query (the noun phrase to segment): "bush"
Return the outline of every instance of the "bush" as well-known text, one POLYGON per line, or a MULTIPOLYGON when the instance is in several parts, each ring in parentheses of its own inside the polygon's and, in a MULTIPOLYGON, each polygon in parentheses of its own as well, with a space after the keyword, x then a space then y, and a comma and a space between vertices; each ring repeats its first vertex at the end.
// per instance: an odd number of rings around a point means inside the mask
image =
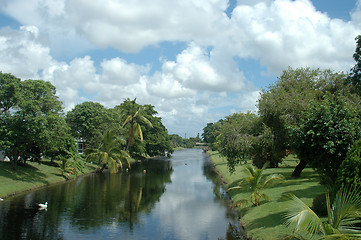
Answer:
POLYGON ((324 193, 315 197, 313 200, 311 209, 315 212, 318 216, 323 217, 327 216, 327 209, 326 198, 326 194, 324 193))
POLYGON ((337 182, 338 186, 346 185, 350 185, 361 186, 361 139, 354 143, 351 149, 347 154, 345 159, 341 164, 339 169, 338 172, 337 182))

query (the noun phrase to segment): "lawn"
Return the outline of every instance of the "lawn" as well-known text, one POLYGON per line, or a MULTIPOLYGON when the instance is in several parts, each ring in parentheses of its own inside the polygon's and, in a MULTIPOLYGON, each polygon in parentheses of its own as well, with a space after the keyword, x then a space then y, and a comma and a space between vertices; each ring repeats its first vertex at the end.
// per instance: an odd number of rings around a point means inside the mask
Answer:
MULTIPOLYGON (((265 193, 270 197, 271 201, 267 202, 263 202, 260 206, 248 208, 240 211, 242 224, 244 224, 249 236, 256 240, 264 240, 280 239, 288 234, 292 234, 291 229, 283 225, 283 219, 282 215, 285 209, 285 201, 284 194, 293 193, 311 207, 313 198, 322 193, 325 192, 325 187, 319 184, 318 174, 314 172, 311 168, 304 169, 300 178, 292 178, 291 175, 294 168, 297 165, 298 159, 293 156, 288 156, 283 162, 279 168, 271 168, 265 170, 265 175, 276 173, 284 175, 286 179, 286 181, 265 190, 265 193)), ((209 154, 216 168, 222 176, 225 183, 227 183, 227 187, 235 186, 238 180, 248 176, 246 172, 243 171, 244 166, 237 166, 235 173, 231 175, 228 171, 226 158, 220 157, 218 153, 210 151, 209 154)), ((229 193, 233 200, 235 201, 248 198, 249 193, 236 193, 231 191, 229 193)))
MULTIPOLYGON (((21 192, 34 189, 54 183, 66 181, 60 174, 60 171, 56 168, 57 164, 47 160, 44 160, 40 163, 28 162, 27 166, 18 166, 16 171, 12 170, 12 166, 10 162, 4 162, 0 161, 0 197, 2 198, 21 192)), ((91 164, 87 163, 84 169, 84 174, 91 172, 95 170, 96 166, 91 164)))

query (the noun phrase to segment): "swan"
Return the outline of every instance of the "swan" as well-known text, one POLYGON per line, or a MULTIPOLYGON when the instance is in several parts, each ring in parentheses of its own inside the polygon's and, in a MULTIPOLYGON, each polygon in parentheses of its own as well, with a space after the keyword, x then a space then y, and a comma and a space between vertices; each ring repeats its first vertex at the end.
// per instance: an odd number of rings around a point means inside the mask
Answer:
POLYGON ((45 204, 40 203, 38 204, 39 208, 39 210, 46 209, 47 209, 47 207, 48 203, 46 201, 45 204))

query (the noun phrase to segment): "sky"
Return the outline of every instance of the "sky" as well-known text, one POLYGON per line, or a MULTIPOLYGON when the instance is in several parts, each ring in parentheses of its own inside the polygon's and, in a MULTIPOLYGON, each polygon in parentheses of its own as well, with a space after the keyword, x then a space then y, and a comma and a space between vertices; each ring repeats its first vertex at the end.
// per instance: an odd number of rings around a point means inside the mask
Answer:
POLYGON ((171 0, 0 0, 0 72, 10 73, 22 79, 40 79, 51 82, 57 88, 57 94, 67 112, 76 105, 86 101, 98 102, 108 108, 118 105, 127 98, 136 99, 139 104, 152 104, 170 134, 177 134, 183 137, 196 137, 209 122, 216 122, 220 119, 237 112, 257 111, 257 100, 262 89, 267 89, 288 68, 308 67, 348 72, 355 64, 352 57, 356 46, 355 37, 361 34, 361 0, 171 0))

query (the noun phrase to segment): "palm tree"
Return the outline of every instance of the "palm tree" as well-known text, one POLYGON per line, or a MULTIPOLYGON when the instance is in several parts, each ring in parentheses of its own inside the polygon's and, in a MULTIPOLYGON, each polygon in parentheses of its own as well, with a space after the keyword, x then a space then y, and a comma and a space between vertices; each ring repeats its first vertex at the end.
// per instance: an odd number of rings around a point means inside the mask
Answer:
POLYGON ((355 223, 361 224, 361 187, 342 187, 336 194, 335 198, 332 204, 330 200, 329 193, 326 193, 326 199, 328 215, 327 221, 323 221, 301 200, 291 193, 287 197, 291 200, 288 205, 288 210, 285 216, 286 220, 285 224, 293 227, 295 233, 303 233, 307 235, 307 238, 299 237, 301 239, 361 239, 361 231, 360 227, 355 227, 355 223))
MULTIPOLYGON (((277 183, 284 181, 284 176, 280 174, 272 174, 266 177, 263 174, 264 169, 269 165, 266 162, 263 167, 260 169, 255 166, 251 165, 245 165, 245 169, 249 175, 249 177, 242 179, 236 187, 229 188, 228 191, 237 190, 235 189, 244 190, 248 190, 252 193, 249 197, 250 201, 252 202, 254 206, 258 206, 262 198, 268 201, 271 199, 263 192, 264 188, 268 187, 277 183)), ((245 208, 248 204, 248 199, 243 199, 238 201, 238 205, 245 208)))
POLYGON ((130 100, 129 98, 125 100, 123 104, 126 117, 126 118, 123 124, 123 127, 128 124, 129 126, 129 138, 127 147, 127 151, 133 143, 135 137, 139 136, 141 140, 142 143, 143 141, 143 134, 141 128, 141 124, 145 124, 151 127, 152 127, 152 124, 143 114, 144 107, 137 104, 136 101, 136 97, 134 100, 130 100))
POLYGON ((98 148, 94 149, 86 149, 85 153, 87 154, 86 158, 88 161, 93 160, 98 161, 99 166, 101 166, 100 173, 108 166, 111 173, 116 173, 119 168, 123 169, 123 164, 124 162, 130 167, 129 161, 130 157, 127 151, 121 149, 123 144, 125 144, 125 140, 116 136, 116 132, 112 130, 108 130, 104 135, 100 144, 98 148))

